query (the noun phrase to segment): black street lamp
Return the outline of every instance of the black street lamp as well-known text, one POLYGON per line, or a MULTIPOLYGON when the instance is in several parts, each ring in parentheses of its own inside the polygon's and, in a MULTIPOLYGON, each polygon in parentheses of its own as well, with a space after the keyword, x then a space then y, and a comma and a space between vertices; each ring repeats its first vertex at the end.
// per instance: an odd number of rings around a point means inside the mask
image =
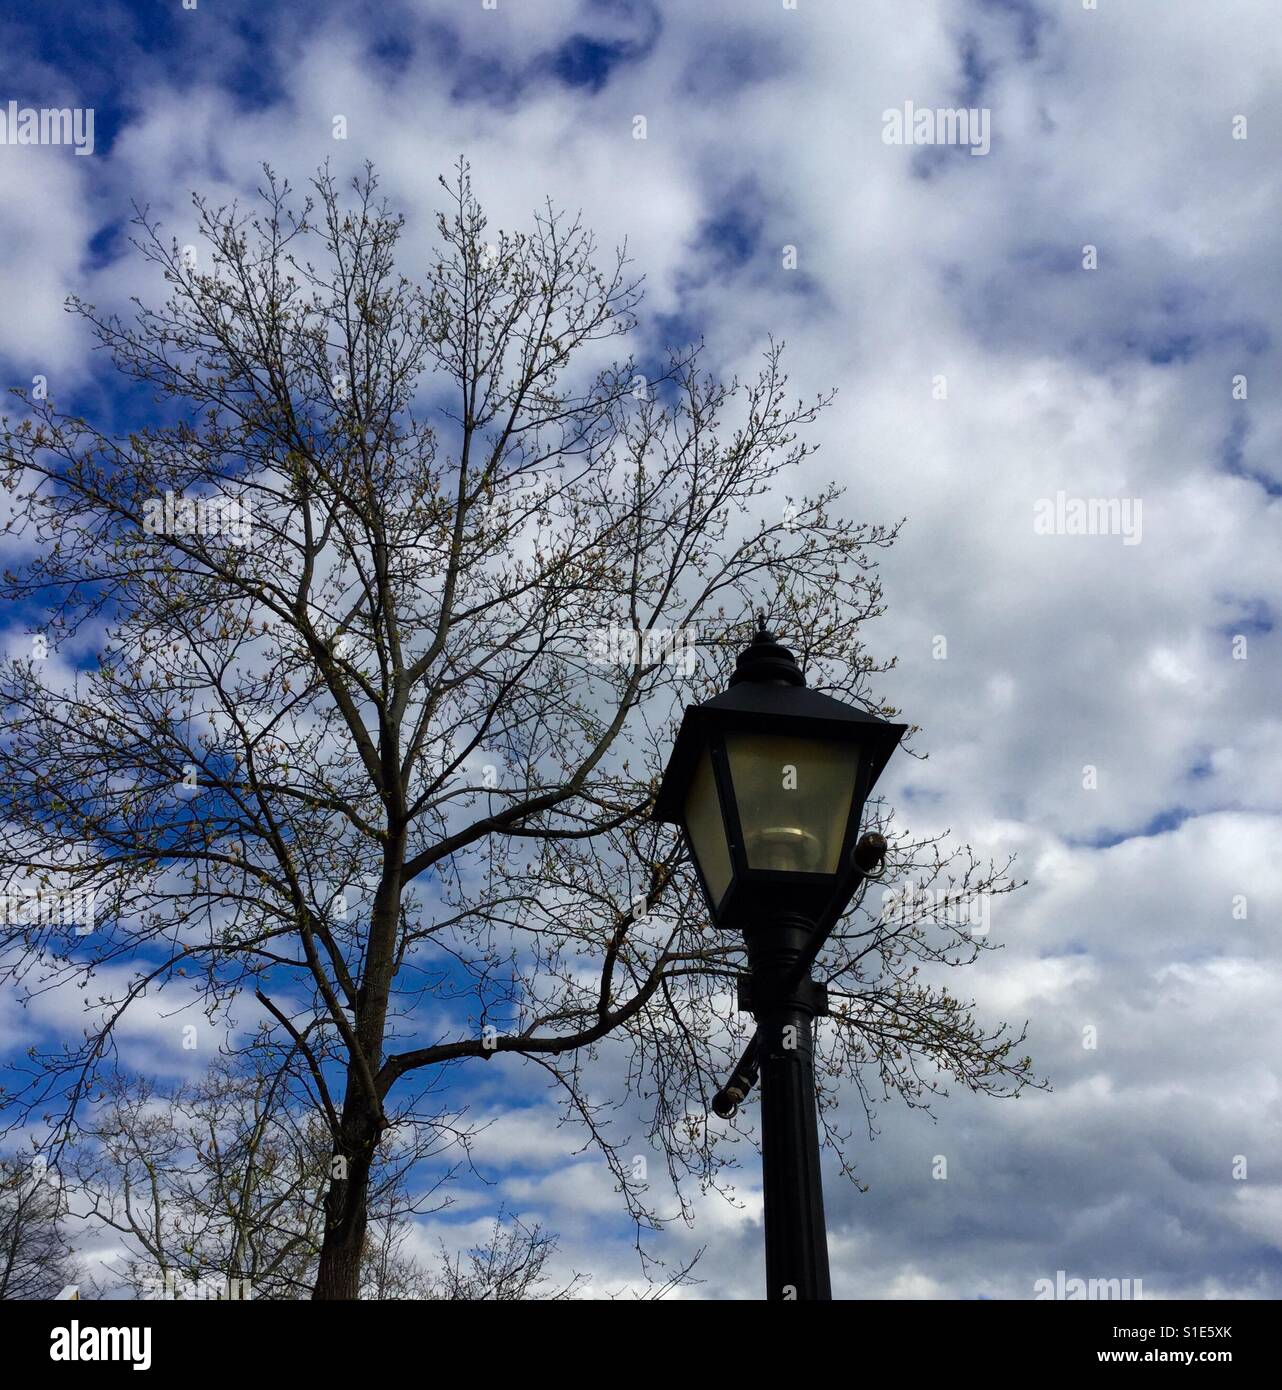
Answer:
POLYGON ((740 1008, 755 1015, 757 1035, 713 1109, 730 1116, 760 1070, 767 1285, 769 1298, 827 1299, 831 1297, 822 1193, 813 1060, 813 1019, 827 1014, 826 989, 810 978, 810 965, 860 883, 884 857, 885 841, 872 834, 856 842, 864 803, 905 729, 808 688, 793 655, 766 630, 763 621, 751 645, 739 654, 728 690, 699 705, 687 707, 654 807, 653 819, 682 826, 716 927, 743 932, 750 972, 740 980, 740 1008))

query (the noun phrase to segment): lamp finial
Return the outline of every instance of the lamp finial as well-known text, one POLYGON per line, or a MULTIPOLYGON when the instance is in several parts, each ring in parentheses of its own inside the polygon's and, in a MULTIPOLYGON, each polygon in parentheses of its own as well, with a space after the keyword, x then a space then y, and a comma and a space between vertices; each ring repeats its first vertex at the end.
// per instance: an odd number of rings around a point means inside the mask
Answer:
POLYGON ((765 609, 757 611, 757 629, 752 643, 738 654, 735 670, 728 683, 732 686, 745 681, 766 682, 777 682, 804 687, 805 679, 791 650, 783 646, 767 627, 765 609))

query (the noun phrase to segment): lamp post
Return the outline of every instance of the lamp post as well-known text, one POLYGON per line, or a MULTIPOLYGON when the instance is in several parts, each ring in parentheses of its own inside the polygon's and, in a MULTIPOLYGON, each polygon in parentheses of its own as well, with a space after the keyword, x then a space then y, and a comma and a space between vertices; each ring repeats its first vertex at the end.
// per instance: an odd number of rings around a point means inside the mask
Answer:
POLYGON ((656 800, 653 818, 683 828, 714 925, 742 933, 750 969, 739 983, 739 1008, 755 1015, 758 1033, 713 1108, 730 1116, 760 1071, 767 1295, 770 1299, 831 1299, 822 1194, 813 1057, 813 1020, 828 1013, 825 987, 810 977, 810 965, 859 885, 885 854, 885 842, 875 835, 857 841, 863 804, 906 728, 809 689, 792 653, 765 629, 763 620, 752 643, 740 653, 727 691, 686 710, 656 800))

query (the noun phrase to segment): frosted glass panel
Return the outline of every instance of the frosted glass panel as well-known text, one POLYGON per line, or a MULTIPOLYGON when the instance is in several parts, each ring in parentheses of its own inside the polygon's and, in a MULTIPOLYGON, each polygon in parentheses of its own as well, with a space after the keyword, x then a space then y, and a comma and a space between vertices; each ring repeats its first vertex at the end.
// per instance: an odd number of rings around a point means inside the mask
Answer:
POLYGON ((704 749, 688 789, 685 808, 686 827, 692 848, 714 903, 719 903, 731 880, 731 863, 709 753, 704 749))
POLYGON ((833 874, 837 871, 858 771, 859 751, 853 744, 774 735, 727 733, 726 745, 749 869, 833 874))

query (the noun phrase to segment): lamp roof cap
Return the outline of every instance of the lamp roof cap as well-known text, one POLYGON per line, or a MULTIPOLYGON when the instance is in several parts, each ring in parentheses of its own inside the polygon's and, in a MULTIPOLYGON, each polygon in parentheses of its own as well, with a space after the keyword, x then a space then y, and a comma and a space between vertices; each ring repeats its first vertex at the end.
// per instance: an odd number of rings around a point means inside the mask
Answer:
POLYGON ((752 643, 738 654, 735 670, 729 681, 730 686, 745 682, 780 682, 795 686, 806 686, 804 674, 798 666, 792 651, 780 643, 767 627, 765 615, 762 611, 758 616, 758 627, 752 643))

